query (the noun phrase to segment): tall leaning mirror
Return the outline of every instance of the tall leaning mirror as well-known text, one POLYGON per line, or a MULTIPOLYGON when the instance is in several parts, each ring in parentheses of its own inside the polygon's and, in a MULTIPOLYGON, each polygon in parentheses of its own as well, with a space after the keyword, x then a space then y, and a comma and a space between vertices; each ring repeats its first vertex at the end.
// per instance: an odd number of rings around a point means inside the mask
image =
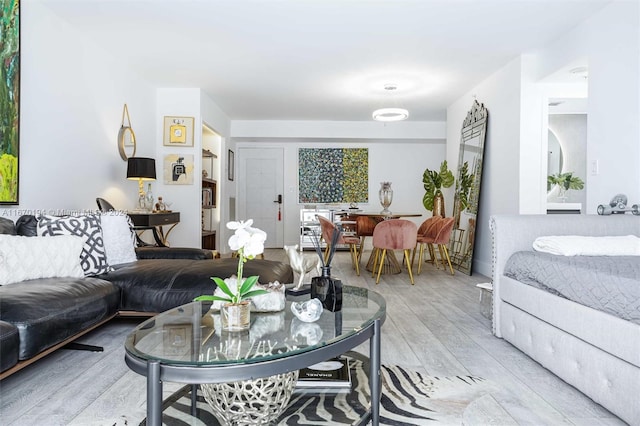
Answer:
POLYGON ((449 250, 453 266, 458 270, 471 276, 472 271, 476 224, 481 184, 485 139, 488 116, 488 110, 475 100, 471 109, 467 114, 462 126, 458 165, 455 186, 454 208, 453 215, 455 219, 454 226, 451 236, 449 250))

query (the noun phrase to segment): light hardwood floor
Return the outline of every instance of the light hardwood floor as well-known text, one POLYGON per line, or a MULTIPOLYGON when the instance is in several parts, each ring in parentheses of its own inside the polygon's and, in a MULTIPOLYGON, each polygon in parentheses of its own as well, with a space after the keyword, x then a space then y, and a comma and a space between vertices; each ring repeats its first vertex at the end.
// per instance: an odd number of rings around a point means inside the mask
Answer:
MULTIPOLYGON (((332 267, 332 275, 341 278, 345 284, 369 288, 382 294, 387 302, 387 319, 382 328, 382 363, 398 364, 433 376, 478 375, 495 383, 495 390, 481 398, 466 409, 463 421, 465 425, 551 425, 564 424, 587 425, 619 425, 623 422, 504 341, 493 336, 490 330, 490 321, 481 315, 479 307, 479 291, 474 284, 490 281, 487 277, 476 275, 469 277, 457 271, 454 276, 427 263, 412 287, 406 270, 401 274, 383 276, 379 284, 364 270, 358 278, 351 266, 348 252, 337 252, 332 267)), ((60 350, 0 382, 0 425, 138 425, 145 415, 145 378, 130 371, 124 362, 123 339, 139 321, 131 319, 116 319, 81 339, 83 343, 103 345, 106 351, 100 353, 60 350)), ((284 250, 270 249, 265 254, 267 259, 287 261, 284 250)), ((182 385, 166 383, 163 390, 167 396, 182 385)), ((358 349, 367 354, 367 346, 358 349)))

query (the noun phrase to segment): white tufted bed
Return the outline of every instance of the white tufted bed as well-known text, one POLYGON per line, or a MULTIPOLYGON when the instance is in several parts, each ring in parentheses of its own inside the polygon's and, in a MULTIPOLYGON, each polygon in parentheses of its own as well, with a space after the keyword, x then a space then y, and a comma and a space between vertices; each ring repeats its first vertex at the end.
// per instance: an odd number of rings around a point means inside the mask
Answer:
POLYGON ((640 235, 640 217, 631 215, 598 216, 594 215, 496 215, 491 217, 490 224, 493 240, 493 332, 498 337, 505 339, 568 383, 572 385, 631 425, 640 425, 640 325, 579 304, 509 278, 503 274, 506 262, 514 252, 532 250, 533 241, 539 236, 564 235, 605 236, 640 235))

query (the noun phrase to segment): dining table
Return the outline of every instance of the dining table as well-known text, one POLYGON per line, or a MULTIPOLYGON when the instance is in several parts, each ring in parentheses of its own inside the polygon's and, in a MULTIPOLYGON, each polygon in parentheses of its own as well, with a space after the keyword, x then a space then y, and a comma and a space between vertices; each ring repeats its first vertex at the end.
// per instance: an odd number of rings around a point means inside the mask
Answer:
MULTIPOLYGON (((423 213, 409 212, 374 212, 350 209, 343 212, 351 218, 354 218, 358 216, 366 216, 378 223, 385 220, 413 217, 421 217, 423 213)), ((403 270, 393 251, 388 251, 385 257, 381 274, 398 274, 403 270)), ((375 256, 375 248, 371 253, 366 265, 366 270, 373 272, 375 256)))

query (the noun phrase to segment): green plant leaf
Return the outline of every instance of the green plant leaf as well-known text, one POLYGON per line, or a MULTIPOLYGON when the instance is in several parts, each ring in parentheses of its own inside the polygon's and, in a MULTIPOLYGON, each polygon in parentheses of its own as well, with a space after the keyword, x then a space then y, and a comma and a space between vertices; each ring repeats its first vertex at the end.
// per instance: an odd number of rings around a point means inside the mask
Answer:
POLYGON ((258 276, 251 276, 246 278, 242 284, 238 293, 240 300, 244 299, 245 297, 244 295, 250 291, 252 287, 256 284, 258 280, 258 276))
POLYGON ((247 293, 243 295, 243 300, 249 298, 260 295, 266 294, 270 293, 268 291, 260 289, 258 289, 256 290, 250 291, 247 293))
POLYGON ((474 179, 474 175, 469 173, 469 168, 468 161, 465 161, 460 168, 458 181, 456 183, 456 191, 460 205, 460 211, 465 210, 468 206, 468 202, 469 192, 474 179))
POLYGON ((553 185, 557 185, 562 187, 566 190, 572 189, 576 190, 580 190, 584 188, 584 183, 579 177, 573 176, 573 172, 568 172, 564 173, 560 173, 553 175, 547 176, 547 187, 549 191, 553 185))
POLYGON ((453 173, 448 168, 446 160, 441 163, 440 170, 436 171, 427 169, 424 171, 422 180, 425 191, 423 198, 423 204, 427 210, 432 211, 433 209, 434 199, 437 193, 441 193, 441 188, 447 188, 452 186, 455 180, 453 173))
POLYGON ((224 281, 218 277, 211 277, 211 278, 216 284, 221 291, 227 295, 232 299, 234 299, 236 295, 232 292, 224 281))
POLYGON ((424 196, 423 197, 423 204, 426 210, 431 211, 433 210, 434 204, 434 193, 429 192, 425 192, 424 196))
POLYGON ((195 301, 220 301, 232 303, 234 302, 229 298, 211 295, 202 295, 192 299, 195 301))
POLYGON ((439 175, 440 177, 442 187, 447 188, 451 187, 453 184, 455 179, 453 174, 448 168, 447 162, 446 160, 442 162, 439 175))

